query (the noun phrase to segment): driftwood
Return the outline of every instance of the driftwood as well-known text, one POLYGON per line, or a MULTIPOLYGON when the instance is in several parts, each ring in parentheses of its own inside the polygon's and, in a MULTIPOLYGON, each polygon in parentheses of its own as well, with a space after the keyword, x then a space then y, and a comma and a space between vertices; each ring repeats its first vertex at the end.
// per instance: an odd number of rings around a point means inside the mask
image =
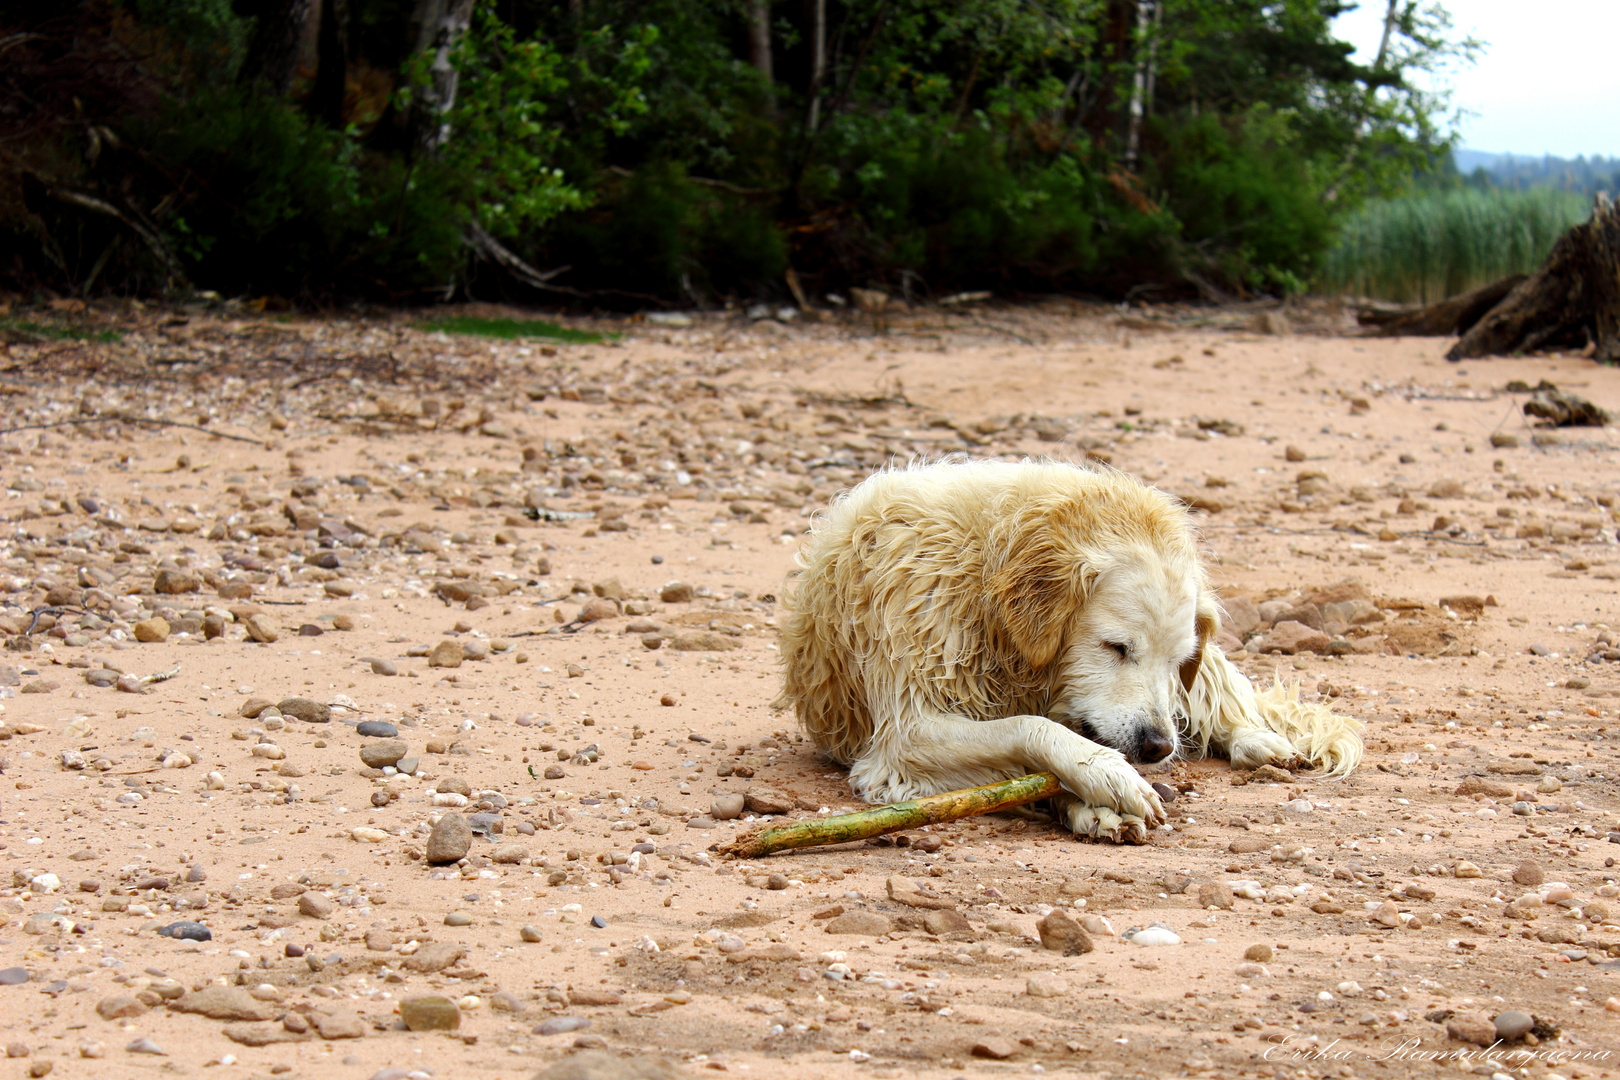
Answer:
POLYGON ((1375 336, 1386 337, 1409 336, 1459 336, 1468 332, 1494 307, 1526 279, 1526 275, 1516 273, 1475 290, 1446 299, 1435 304, 1419 307, 1401 306, 1397 307, 1367 306, 1357 312, 1358 324, 1375 328, 1375 336))
POLYGON ((1489 310, 1446 354, 1449 361, 1528 352, 1540 348, 1594 346, 1594 357, 1601 362, 1620 363, 1620 207, 1606 194, 1596 196, 1591 219, 1561 235, 1542 266, 1489 310))
POLYGON ((850 842, 898 831, 1008 809, 1053 796, 1063 790, 1056 777, 1048 771, 998 783, 921 798, 847 814, 801 820, 782 825, 767 826, 738 836, 732 843, 721 848, 722 853, 745 859, 757 858, 777 851, 850 842))

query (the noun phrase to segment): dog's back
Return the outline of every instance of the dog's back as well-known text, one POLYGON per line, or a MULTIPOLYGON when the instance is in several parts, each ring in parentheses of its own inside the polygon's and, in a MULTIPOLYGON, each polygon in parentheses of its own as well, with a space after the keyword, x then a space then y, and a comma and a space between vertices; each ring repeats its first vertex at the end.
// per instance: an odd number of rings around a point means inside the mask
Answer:
POLYGON ((948 462, 882 471, 835 501, 817 520, 804 553, 781 636, 786 678, 780 704, 794 706, 801 724, 823 752, 846 765, 860 756, 874 733, 870 700, 909 701, 913 712, 942 711, 986 720, 1018 712, 1041 714, 1054 687, 1055 666, 1032 664, 1004 615, 1007 589, 1057 587, 1057 583, 1008 581, 1026 562, 1034 572, 1069 561, 1041 549, 1066 538, 1082 543, 1145 545, 1194 560, 1185 516, 1168 497, 1121 474, 1056 463, 948 462), (895 685, 868 685, 875 678, 895 685))

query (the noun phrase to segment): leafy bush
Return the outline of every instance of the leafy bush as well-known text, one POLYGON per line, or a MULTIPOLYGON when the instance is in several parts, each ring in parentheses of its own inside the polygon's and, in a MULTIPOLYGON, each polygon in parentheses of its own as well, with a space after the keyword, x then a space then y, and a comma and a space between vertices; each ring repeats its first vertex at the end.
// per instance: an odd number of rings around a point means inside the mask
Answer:
POLYGON ((453 281, 460 262, 460 180, 441 164, 429 161, 410 164, 366 152, 354 139, 312 123, 291 104, 233 91, 172 104, 150 129, 138 135, 155 165, 174 183, 179 196, 165 230, 194 279, 217 291, 317 298, 343 293, 392 298, 443 289, 453 281))

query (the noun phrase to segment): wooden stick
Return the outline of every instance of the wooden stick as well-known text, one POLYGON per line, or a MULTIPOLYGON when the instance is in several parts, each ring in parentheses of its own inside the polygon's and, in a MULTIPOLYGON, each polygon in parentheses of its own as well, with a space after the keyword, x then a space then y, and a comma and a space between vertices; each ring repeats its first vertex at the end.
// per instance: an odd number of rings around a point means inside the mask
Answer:
POLYGON ((777 851, 850 842, 925 825, 942 823, 1019 806, 1058 794, 1063 789, 1054 774, 1047 771, 988 785, 925 797, 842 815, 808 819, 757 829, 738 836, 733 842, 719 851, 745 859, 757 858, 777 851))

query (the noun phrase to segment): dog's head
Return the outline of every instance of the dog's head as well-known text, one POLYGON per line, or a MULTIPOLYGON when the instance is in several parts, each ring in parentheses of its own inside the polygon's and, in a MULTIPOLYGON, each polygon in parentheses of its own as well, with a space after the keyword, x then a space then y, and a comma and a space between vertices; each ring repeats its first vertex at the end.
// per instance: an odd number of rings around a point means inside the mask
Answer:
MULTIPOLYGON (((1159 495, 1143 488, 1151 529, 1104 527, 1096 518, 1107 510, 1093 507, 1069 521, 1060 513, 1031 524, 991 582, 991 593, 1011 644, 1033 670, 1047 670, 1054 664, 1055 697, 1047 715, 1138 762, 1155 763, 1177 752, 1176 686, 1190 690, 1203 656, 1219 628, 1218 608, 1204 581, 1183 515, 1159 495)), ((1143 512, 1141 505, 1123 509, 1143 512)))

